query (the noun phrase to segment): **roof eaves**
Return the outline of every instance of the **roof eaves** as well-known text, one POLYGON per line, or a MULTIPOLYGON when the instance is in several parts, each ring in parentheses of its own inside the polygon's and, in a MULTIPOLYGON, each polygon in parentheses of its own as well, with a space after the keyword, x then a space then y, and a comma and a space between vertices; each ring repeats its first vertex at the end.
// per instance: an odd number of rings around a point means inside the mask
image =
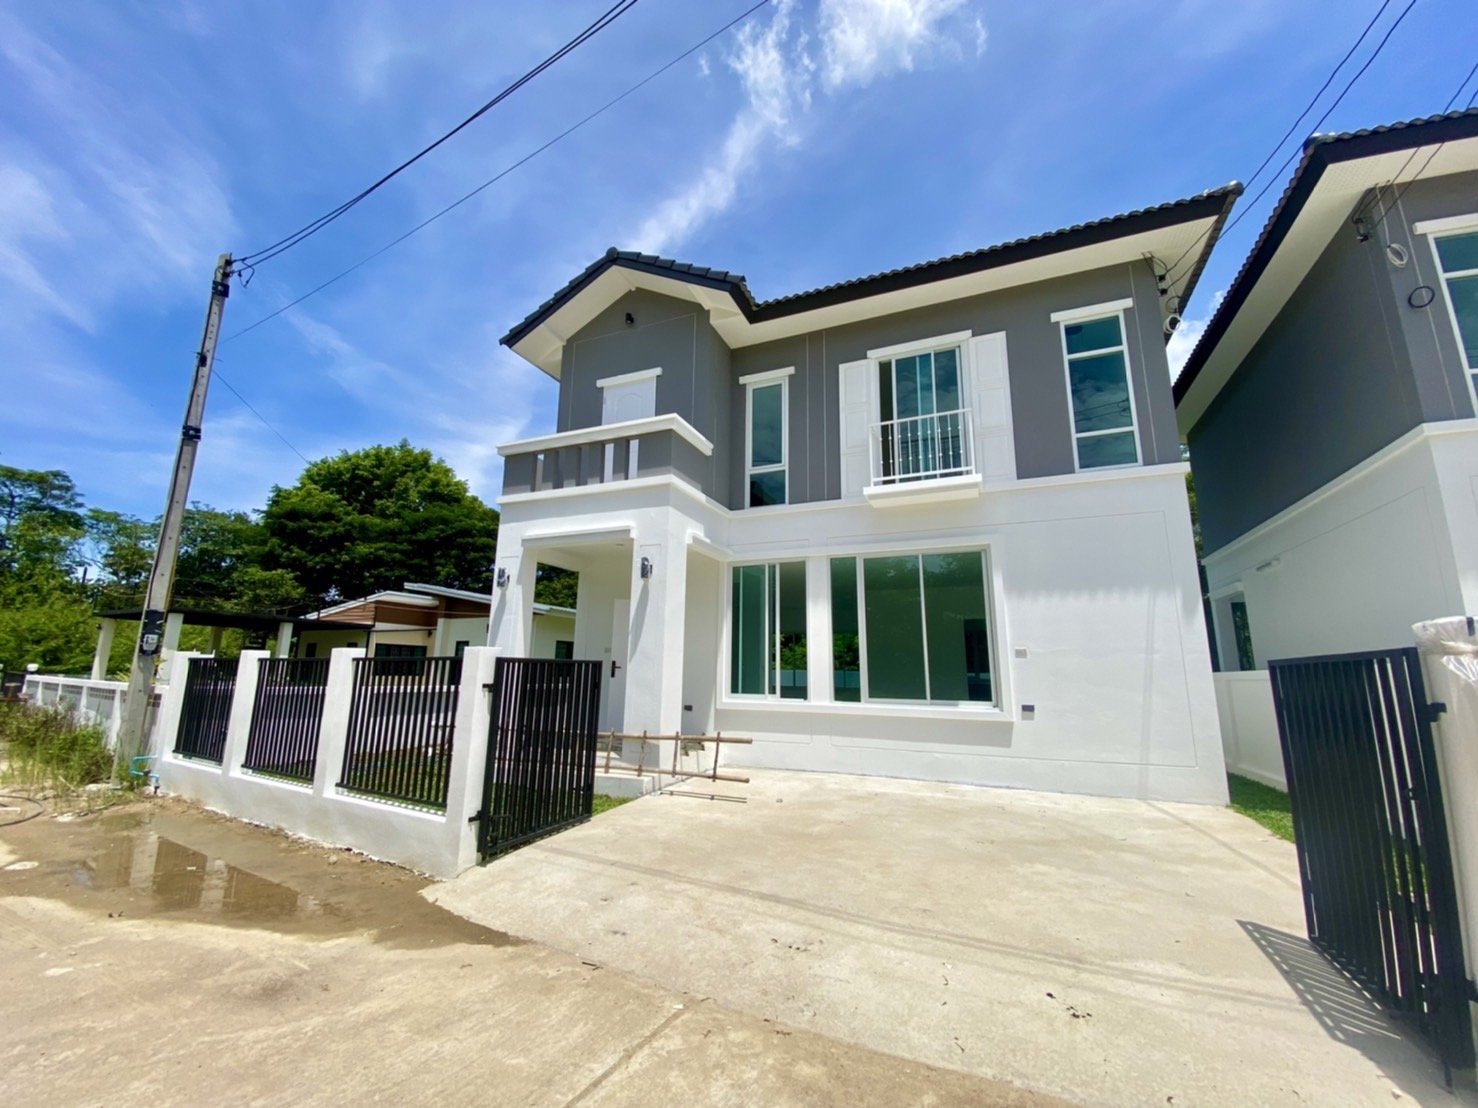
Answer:
POLYGON ((1478 134, 1478 108, 1460 111, 1342 133, 1312 135, 1303 143, 1303 156, 1254 244, 1173 385, 1174 402, 1179 407, 1255 285, 1272 260, 1325 170, 1331 164, 1478 134), (1406 131, 1439 127, 1414 140, 1406 131))

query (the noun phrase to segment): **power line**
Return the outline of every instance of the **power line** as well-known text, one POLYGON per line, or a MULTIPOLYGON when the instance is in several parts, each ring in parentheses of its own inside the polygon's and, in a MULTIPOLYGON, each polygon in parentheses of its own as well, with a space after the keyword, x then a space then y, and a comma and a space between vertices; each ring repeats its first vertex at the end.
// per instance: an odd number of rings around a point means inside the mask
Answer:
POLYGON ((252 414, 306 464, 311 464, 309 459, 250 403, 222 374, 217 363, 214 375, 252 414))
POLYGON ((339 281, 438 220, 600 116, 681 62, 746 20, 757 11, 769 4, 772 0, 760 0, 735 18, 543 144, 511 164, 489 179, 372 253, 286 304, 221 341, 229 342, 270 321, 339 281))
MULTIPOLYGON (((1407 159, 1391 178, 1391 185, 1396 191, 1391 203, 1382 207, 1381 215, 1365 234, 1370 235, 1377 231, 1391 210, 1397 208, 1408 190, 1422 175, 1445 145, 1445 140, 1434 148, 1414 175, 1403 185, 1396 187, 1402 174, 1409 166, 1420 151, 1420 146, 1413 148, 1407 159)), ((1461 95, 1463 89, 1478 71, 1478 63, 1474 64, 1444 107, 1442 114, 1446 115, 1461 95)), ((1378 187, 1370 202, 1355 217, 1354 222, 1359 222, 1372 206, 1380 202, 1380 191, 1378 187)), ((1467 111, 1478 98, 1477 88, 1462 110, 1467 111)))
MULTIPOLYGON (((1327 108, 1314 124, 1314 132, 1316 135, 1321 126, 1324 126, 1324 120, 1330 117, 1351 89, 1355 88, 1355 81, 1358 81, 1376 60, 1388 42, 1397 29, 1416 4, 1416 0, 1407 0, 1407 3, 1390 27, 1386 28, 1386 32, 1380 39, 1379 43, 1376 43, 1376 48, 1364 62, 1355 72, 1354 77, 1351 77, 1339 94, 1327 108)), ((1267 183, 1258 190, 1258 194, 1241 206, 1242 210, 1237 215, 1222 231, 1222 235, 1226 235, 1234 228, 1245 219, 1257 202, 1262 199, 1278 180, 1283 176, 1283 172, 1302 151, 1302 145, 1292 150, 1294 151, 1273 171, 1273 176, 1268 177, 1267 183)), ((1380 13, 1385 12, 1386 4, 1382 3, 1370 22, 1366 26, 1366 30, 1362 31, 1352 47, 1349 47, 1349 53, 1346 53, 1345 58, 1335 66, 1335 70, 1330 75, 1330 79, 1344 66, 1346 61, 1349 61, 1349 56, 1354 55, 1355 50, 1360 49, 1360 45, 1366 38, 1380 17, 1380 13)), ((1168 276, 1175 272, 1176 267, 1184 261, 1186 256, 1198 247, 1206 238, 1216 225, 1214 224, 1202 232, 1181 254, 1169 267, 1168 276)), ((1329 87, 1329 83, 1325 82, 1324 87, 1329 87)), ((1292 125, 1298 127, 1298 122, 1292 125)), ((1308 115, 1307 110, 1303 114, 1308 115)), ((1275 153, 1278 148, 1274 148, 1275 153)), ((1281 141, 1277 145, 1281 145, 1281 141)))
POLYGON ((238 258, 238 265, 251 269, 280 255, 339 218, 389 181, 450 139, 553 65, 610 25, 636 5, 639 0, 618 0, 583 31, 480 107, 460 123, 348 200, 287 236, 261 250, 238 258))

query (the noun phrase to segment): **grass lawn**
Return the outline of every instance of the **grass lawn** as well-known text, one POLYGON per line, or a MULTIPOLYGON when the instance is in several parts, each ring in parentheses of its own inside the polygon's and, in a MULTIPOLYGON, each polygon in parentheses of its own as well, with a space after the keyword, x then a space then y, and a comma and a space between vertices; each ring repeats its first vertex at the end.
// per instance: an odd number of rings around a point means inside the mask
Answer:
POLYGON ((1233 810, 1255 821, 1279 837, 1291 842, 1295 839, 1288 794, 1256 781, 1234 774, 1228 774, 1230 805, 1233 810))
POLYGON ((593 799, 593 815, 599 815, 622 805, 636 798, 626 797, 616 797, 600 794, 596 794, 593 799))

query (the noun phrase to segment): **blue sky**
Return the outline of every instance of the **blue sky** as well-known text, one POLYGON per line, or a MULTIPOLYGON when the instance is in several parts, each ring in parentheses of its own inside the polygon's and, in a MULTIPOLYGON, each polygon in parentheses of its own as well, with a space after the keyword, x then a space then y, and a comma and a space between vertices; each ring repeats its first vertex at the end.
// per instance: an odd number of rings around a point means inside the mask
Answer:
MULTIPOLYGON (((485 500, 497 499, 499 442, 552 429, 555 384, 496 343, 503 332, 609 245, 646 249, 744 273, 762 299, 1188 195, 1251 174, 1379 5, 1271 0, 1025 4, 972 0, 777 0, 745 24, 464 206, 320 295, 221 348, 218 370, 308 458, 403 437, 443 455, 485 500)), ((606 9, 610 0, 430 5, 409 2, 0 2, 0 463, 70 471, 90 503, 152 517, 160 510, 215 256, 258 249, 338 203, 450 126, 606 9)), ((224 331, 229 336, 409 229, 737 15, 752 0, 644 0, 616 24, 314 239, 266 266, 229 300, 224 331)), ((1322 129, 1350 129, 1438 112, 1471 66, 1478 21, 1470 0, 1419 0, 1384 51, 1322 129)), ((300 472, 303 461, 219 383, 211 396, 193 497, 220 507, 253 508, 300 472)), ((1238 268, 1282 180, 1219 248, 1187 313, 1189 338, 1238 268)))

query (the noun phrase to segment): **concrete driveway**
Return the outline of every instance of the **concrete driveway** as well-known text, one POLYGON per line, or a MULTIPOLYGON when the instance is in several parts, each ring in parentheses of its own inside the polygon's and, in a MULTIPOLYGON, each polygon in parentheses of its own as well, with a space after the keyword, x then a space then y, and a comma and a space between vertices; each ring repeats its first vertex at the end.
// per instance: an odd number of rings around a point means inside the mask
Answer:
POLYGON ((1094 1104, 1331 1104, 1454 1103, 1436 1062, 1335 974, 1306 942, 1293 848, 1230 810, 848 777, 756 772, 751 786, 729 786, 745 803, 654 795, 422 893, 470 920, 761 1018, 895 1055, 1094 1104))

